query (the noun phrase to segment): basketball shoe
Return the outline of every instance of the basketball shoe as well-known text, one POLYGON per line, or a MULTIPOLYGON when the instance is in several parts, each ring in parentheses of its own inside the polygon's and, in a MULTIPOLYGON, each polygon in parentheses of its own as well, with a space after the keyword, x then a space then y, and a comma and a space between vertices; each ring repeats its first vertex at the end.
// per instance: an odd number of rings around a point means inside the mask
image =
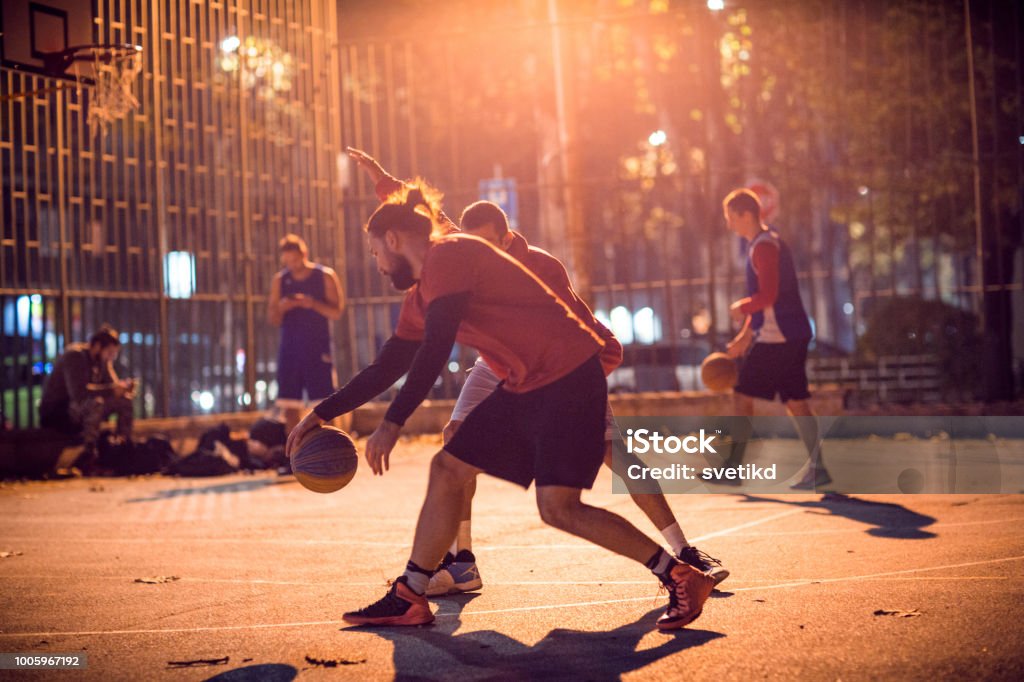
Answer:
POLYGON ((426 596, 439 596, 457 594, 480 589, 483 585, 478 568, 475 562, 475 557, 470 550, 462 549, 454 556, 449 552, 437 571, 431 578, 426 591, 426 596))
POLYGON ((406 576, 400 576, 395 580, 387 594, 376 602, 360 610, 343 614, 342 618, 345 622, 355 625, 410 626, 429 624, 435 619, 424 596, 416 594, 407 584, 406 576))

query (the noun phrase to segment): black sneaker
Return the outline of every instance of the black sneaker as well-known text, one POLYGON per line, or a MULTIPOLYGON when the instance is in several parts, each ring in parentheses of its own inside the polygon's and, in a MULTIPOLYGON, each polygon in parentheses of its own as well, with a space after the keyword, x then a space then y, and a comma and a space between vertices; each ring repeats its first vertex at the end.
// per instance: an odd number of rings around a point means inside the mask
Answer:
POLYGON ((343 614, 343 621, 356 625, 396 625, 400 626, 423 625, 433 622, 435 618, 424 596, 416 594, 407 584, 406 576, 401 576, 395 580, 387 594, 376 602, 360 610, 343 614))
POLYGON ((705 553, 694 546, 689 546, 682 549, 676 557, 681 561, 690 565, 707 574, 714 579, 716 586, 727 578, 731 573, 721 565, 721 561, 705 553))

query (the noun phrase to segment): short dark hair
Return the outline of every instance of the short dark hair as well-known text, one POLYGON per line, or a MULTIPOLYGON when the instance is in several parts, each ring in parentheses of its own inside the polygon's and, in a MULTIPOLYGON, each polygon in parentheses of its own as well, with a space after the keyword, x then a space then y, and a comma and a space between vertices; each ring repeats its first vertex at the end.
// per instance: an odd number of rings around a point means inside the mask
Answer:
POLYGON ((417 180, 411 185, 406 185, 390 195, 384 203, 376 209, 367 222, 365 230, 375 237, 382 238, 388 230, 410 233, 428 238, 436 231, 440 230, 440 193, 421 180, 417 180))
POLYGON ((472 204, 463 211, 460 221, 461 230, 476 230, 487 224, 492 224, 500 237, 510 230, 507 215, 499 205, 490 201, 482 200, 472 204))
POLYGON ((288 234, 280 240, 278 246, 281 253, 289 251, 294 251, 306 256, 308 255, 308 248, 305 241, 299 236, 295 234, 288 234))
POLYGON ((761 204, 759 199, 753 191, 747 188, 739 188, 729 193, 723 201, 723 208, 740 214, 745 213, 752 213, 756 222, 760 223, 761 217, 761 204))
POLYGON ((99 345, 101 350, 111 346, 119 346, 120 342, 118 332, 111 326, 104 324, 89 338, 89 345, 99 345))

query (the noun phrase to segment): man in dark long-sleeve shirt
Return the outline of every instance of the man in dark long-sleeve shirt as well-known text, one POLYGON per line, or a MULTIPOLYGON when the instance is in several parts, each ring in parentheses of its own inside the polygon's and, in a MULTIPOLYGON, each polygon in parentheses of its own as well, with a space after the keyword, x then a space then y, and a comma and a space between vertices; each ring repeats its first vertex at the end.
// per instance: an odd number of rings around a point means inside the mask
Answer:
POLYGON ((133 422, 131 395, 133 388, 132 382, 119 380, 113 366, 120 349, 120 342, 116 331, 106 325, 91 336, 88 343, 77 343, 67 346, 64 353, 57 361, 44 389, 39 406, 40 422, 43 427, 56 429, 71 435, 81 435, 88 452, 94 450, 102 423, 112 415, 117 415, 117 434, 125 439, 130 438, 133 422))

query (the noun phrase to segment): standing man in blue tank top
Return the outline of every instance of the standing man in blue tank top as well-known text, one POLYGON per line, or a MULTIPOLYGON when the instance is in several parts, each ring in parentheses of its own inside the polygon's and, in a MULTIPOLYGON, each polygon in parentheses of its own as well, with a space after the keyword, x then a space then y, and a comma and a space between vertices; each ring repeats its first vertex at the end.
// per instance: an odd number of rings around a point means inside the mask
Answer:
MULTIPOLYGON (((748 296, 733 303, 729 310, 734 321, 743 324, 741 331, 728 345, 727 353, 734 358, 744 357, 734 392, 734 406, 738 416, 753 416, 755 397, 773 401, 777 395, 785 405, 809 453, 809 464, 803 476, 792 488, 798 490, 811 490, 831 482, 831 478, 823 463, 817 419, 810 406, 806 364, 808 346, 812 338, 812 329, 800 297, 798 282, 791 252, 779 234, 761 221, 761 205, 755 193, 745 188, 732 191, 722 202, 729 230, 748 241, 746 279, 748 296)), ((737 466, 741 461, 746 438, 738 438, 739 447, 734 449, 725 466, 737 466)))
POLYGON ((278 394, 276 405, 283 410, 288 433, 298 424, 306 404, 303 393, 310 402, 317 403, 332 394, 336 383, 333 364, 330 322, 339 319, 343 308, 340 283, 334 269, 309 261, 307 244, 298 235, 288 234, 278 243, 283 269, 273 278, 268 305, 268 317, 271 323, 282 328, 277 365, 278 394))

